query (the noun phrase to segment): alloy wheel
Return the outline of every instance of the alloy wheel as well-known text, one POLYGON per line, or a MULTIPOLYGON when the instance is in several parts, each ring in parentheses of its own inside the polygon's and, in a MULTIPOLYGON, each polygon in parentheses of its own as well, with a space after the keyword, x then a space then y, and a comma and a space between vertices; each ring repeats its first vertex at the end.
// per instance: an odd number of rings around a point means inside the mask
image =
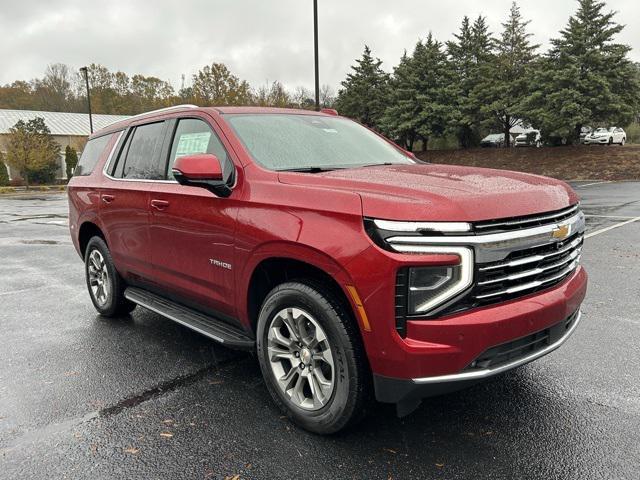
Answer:
POLYGON ((302 409, 311 411, 323 408, 330 400, 335 387, 335 377, 334 356, 324 330, 312 315, 300 308, 285 308, 278 312, 272 319, 268 329, 267 340, 267 353, 272 373, 280 390, 293 404, 302 409))
POLYGON ((92 295, 96 302, 101 306, 106 305, 109 300, 111 283, 106 263, 103 256, 99 250, 95 249, 90 254, 88 260, 88 265, 89 283, 92 295))

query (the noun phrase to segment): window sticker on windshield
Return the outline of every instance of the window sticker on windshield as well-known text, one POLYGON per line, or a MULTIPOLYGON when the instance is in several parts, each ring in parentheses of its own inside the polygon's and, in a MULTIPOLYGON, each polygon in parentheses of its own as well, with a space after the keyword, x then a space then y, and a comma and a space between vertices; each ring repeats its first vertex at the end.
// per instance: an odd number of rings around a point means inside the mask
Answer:
POLYGON ((211 132, 199 132, 195 133, 190 133, 182 134, 179 139, 176 151, 176 158, 178 158, 187 155, 201 153, 206 153, 208 148, 211 132))

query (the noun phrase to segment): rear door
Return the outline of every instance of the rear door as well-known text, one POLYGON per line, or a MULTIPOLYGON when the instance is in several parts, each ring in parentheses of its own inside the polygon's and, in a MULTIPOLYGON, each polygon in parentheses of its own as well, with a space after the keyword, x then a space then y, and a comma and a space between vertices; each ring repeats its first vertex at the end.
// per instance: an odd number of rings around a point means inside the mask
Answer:
POLYGON ((100 218, 107 237, 107 242, 116 265, 121 274, 129 278, 139 277, 145 280, 152 279, 153 270, 150 264, 149 209, 149 193, 155 182, 165 180, 164 163, 160 153, 167 124, 163 120, 131 127, 121 141, 117 157, 106 169, 106 178, 101 191, 101 203, 100 218))
POLYGON ((211 311, 219 316, 234 317, 233 298, 233 263, 235 219, 237 210, 233 194, 228 198, 220 198, 204 188, 183 186, 175 182, 171 174, 171 168, 176 159, 185 155, 199 153, 212 153, 221 160, 225 177, 232 183, 235 170, 233 162, 223 141, 222 136, 208 116, 192 114, 188 117, 176 118, 170 128, 167 150, 167 183, 155 183, 150 197, 151 213, 152 260, 155 270, 154 276, 157 284, 170 295, 188 304, 211 311))

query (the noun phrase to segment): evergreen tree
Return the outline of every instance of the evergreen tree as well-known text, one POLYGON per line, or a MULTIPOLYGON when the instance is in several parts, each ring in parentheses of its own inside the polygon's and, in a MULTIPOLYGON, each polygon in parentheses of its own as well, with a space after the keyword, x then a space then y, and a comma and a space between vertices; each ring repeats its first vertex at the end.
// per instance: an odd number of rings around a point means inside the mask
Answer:
POLYGON ((459 33, 454 34, 455 40, 447 42, 447 49, 455 74, 453 96, 456 102, 456 109, 452 125, 461 147, 466 148, 477 145, 480 140, 480 127, 482 123, 480 93, 483 83, 482 70, 491 60, 493 56, 493 40, 484 17, 480 16, 471 25, 469 17, 464 16, 459 33))
POLYGON ((536 57, 535 51, 540 46, 531 44, 530 39, 532 34, 527 32, 527 27, 530 22, 523 20, 518 5, 514 2, 511 7, 509 18, 503 25, 503 31, 500 37, 495 41, 495 57, 480 69, 484 81, 478 90, 477 100, 482 104, 481 111, 490 122, 491 116, 505 135, 505 146, 510 146, 510 129, 518 124, 525 111, 525 104, 528 99, 531 83, 531 78, 536 57))
POLYGON ((2 152, 0 152, 0 186, 8 186, 10 183, 7 167, 4 161, 4 156, 2 152))
POLYGON ((382 61, 372 56, 370 48, 365 46, 362 58, 357 60, 355 65, 351 67, 353 70, 341 84, 343 88, 339 91, 335 104, 341 114, 355 119, 372 128, 380 128, 383 114, 387 106, 389 86, 389 75, 381 69, 382 61))
POLYGON ((425 42, 418 41, 411 57, 404 54, 399 64, 394 70, 394 74, 390 82, 389 105, 383 117, 383 130, 411 151, 416 140, 422 140, 422 150, 426 150, 428 140, 433 136, 442 136, 447 129, 453 115, 454 107, 451 88, 453 84, 453 71, 441 44, 430 33, 425 42))
POLYGON ((382 118, 381 127, 383 131, 406 149, 412 151, 417 138, 418 122, 420 107, 417 98, 417 77, 413 57, 409 57, 405 51, 399 63, 395 68, 390 83, 389 105, 382 118))
POLYGON ((579 0, 578 10, 569 20, 567 25, 560 33, 560 37, 551 41, 552 49, 540 63, 535 79, 536 89, 529 103, 530 116, 547 136, 577 141, 583 125, 627 125, 638 111, 640 92, 640 83, 633 64, 628 58, 629 46, 615 43, 615 36, 625 28, 613 21, 615 12, 604 13, 605 3, 593 0, 579 0))
POLYGON ((416 99, 419 105, 417 134, 422 141, 422 149, 426 150, 428 140, 434 136, 443 136, 448 129, 454 114, 453 70, 445 52, 442 43, 434 39, 430 32, 425 42, 418 42, 413 57, 417 79, 416 89, 417 93, 416 99))
POLYGON ((65 157, 66 173, 67 179, 71 179, 73 175, 74 170, 78 162, 78 158, 76 150, 72 146, 67 145, 65 149, 65 157))

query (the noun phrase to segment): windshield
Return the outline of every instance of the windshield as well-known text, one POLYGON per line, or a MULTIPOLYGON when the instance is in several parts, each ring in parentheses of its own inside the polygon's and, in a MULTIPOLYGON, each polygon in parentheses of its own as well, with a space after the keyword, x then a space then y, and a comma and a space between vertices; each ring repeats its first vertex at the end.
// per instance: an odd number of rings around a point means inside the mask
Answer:
POLYGON ((608 129, 604 128, 597 128, 594 133, 607 133, 608 131, 608 129))
POLYGON ((411 164, 417 162, 366 128, 348 119, 315 115, 281 114, 230 114, 225 117, 251 155, 260 165, 272 170, 334 169, 387 164, 411 164))

